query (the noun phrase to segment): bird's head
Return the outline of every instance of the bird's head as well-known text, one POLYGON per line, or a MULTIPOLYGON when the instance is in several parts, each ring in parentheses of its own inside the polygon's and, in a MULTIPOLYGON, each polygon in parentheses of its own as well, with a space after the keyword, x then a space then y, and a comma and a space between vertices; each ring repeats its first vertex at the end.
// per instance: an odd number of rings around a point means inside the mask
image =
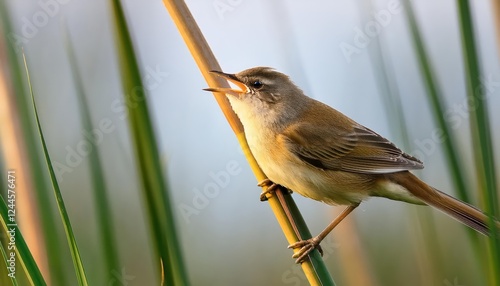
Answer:
POLYGON ((206 91, 221 92, 241 100, 252 98, 252 100, 256 100, 270 104, 276 103, 293 94, 302 93, 302 91, 292 82, 288 76, 273 69, 268 67, 257 67, 245 70, 236 74, 230 74, 217 71, 212 71, 210 72, 225 79, 231 83, 237 88, 207 88, 206 91))
POLYGON ((219 92, 225 93, 230 101, 233 108, 245 125, 245 117, 252 117, 256 116, 265 117, 267 121, 277 123, 288 117, 292 117, 301 110, 303 104, 307 97, 303 94, 302 90, 293 83, 288 76, 273 69, 268 67, 256 67, 234 74, 230 74, 217 71, 210 72, 225 79, 231 83, 234 87, 228 88, 207 88, 206 91, 219 92))

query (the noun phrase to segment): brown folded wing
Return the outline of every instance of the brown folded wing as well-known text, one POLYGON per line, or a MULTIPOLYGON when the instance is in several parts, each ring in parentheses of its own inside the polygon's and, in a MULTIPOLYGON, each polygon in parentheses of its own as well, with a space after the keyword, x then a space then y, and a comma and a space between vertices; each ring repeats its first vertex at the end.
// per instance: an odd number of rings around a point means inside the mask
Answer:
POLYGON ((333 128, 330 126, 313 126, 309 124, 300 123, 293 125, 286 129, 284 133, 280 135, 279 141, 296 156, 305 162, 320 169, 372 174, 392 173, 400 171, 416 169, 422 169, 423 165, 421 161, 403 152, 392 143, 373 131, 360 125, 357 125, 348 131, 340 128, 333 128))

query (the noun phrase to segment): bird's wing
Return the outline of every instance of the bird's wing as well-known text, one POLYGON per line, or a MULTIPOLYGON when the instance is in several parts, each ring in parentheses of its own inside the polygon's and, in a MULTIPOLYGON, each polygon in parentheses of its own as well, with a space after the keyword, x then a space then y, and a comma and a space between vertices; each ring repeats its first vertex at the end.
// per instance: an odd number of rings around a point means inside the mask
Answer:
POLYGON ((403 152, 392 143, 368 128, 360 125, 355 125, 349 130, 334 128, 330 126, 315 126, 305 123, 299 123, 291 126, 279 135, 279 142, 301 160, 315 167, 326 170, 335 170, 358 173, 375 174, 391 173, 405 170, 418 169, 423 169, 423 163, 417 159, 403 152))

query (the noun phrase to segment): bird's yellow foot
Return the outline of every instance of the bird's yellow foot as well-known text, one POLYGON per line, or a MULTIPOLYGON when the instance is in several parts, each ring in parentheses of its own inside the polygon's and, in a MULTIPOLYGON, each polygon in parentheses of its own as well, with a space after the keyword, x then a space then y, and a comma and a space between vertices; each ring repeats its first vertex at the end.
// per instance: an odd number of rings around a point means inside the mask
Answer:
POLYGON ((300 248, 300 250, 291 257, 296 259, 295 263, 299 264, 303 262, 306 258, 310 252, 311 252, 316 248, 320 252, 321 256, 323 256, 323 252, 321 247, 320 244, 321 240, 316 237, 310 239, 299 241, 295 243, 288 246, 288 248, 294 249, 295 248, 300 248))

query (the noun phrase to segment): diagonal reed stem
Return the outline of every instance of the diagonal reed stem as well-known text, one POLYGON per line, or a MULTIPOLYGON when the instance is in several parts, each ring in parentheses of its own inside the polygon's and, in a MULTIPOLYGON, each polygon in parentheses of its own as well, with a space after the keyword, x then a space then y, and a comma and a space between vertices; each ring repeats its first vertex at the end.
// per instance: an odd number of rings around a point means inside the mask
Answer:
MULTIPOLYGON (((213 76, 209 74, 209 70, 221 70, 219 65, 209 46, 184 1, 178 0, 163 0, 164 4, 190 51, 201 72, 210 87, 229 87, 225 80, 213 76)), ((293 200, 290 196, 271 195, 268 200, 271 208, 279 223, 286 237, 287 241, 291 244, 311 236, 293 200), (294 230, 293 226, 294 222, 297 227, 297 234, 294 230)), ((214 93, 215 98, 231 127, 236 135, 253 172, 259 182, 265 180, 266 176, 262 171, 250 151, 247 143, 241 123, 236 115, 231 108, 229 102, 223 93, 214 93)), ((310 259, 301 264, 303 270, 308 280, 311 285, 335 285, 317 249, 309 255, 310 259)))

